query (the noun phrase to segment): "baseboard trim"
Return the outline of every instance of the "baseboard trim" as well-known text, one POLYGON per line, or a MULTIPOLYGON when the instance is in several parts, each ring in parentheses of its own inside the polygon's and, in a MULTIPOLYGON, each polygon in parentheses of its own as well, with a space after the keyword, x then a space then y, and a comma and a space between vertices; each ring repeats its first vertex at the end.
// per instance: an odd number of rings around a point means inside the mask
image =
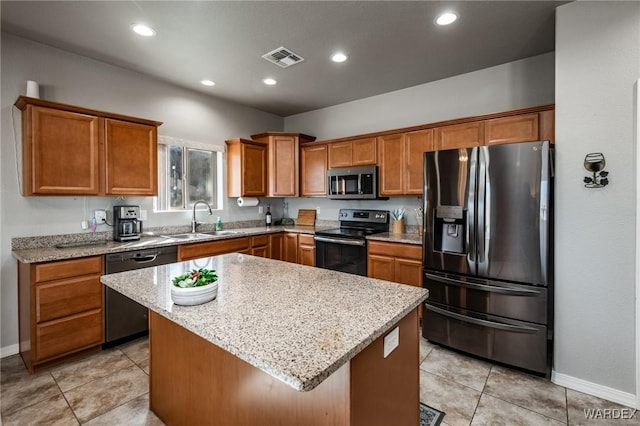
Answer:
POLYGON ((0 347, 0 358, 3 358, 14 355, 19 353, 19 344, 14 344, 12 345, 7 346, 3 347, 0 347))
POLYGON ((564 374, 552 371, 551 380, 555 384, 574 390, 600 398, 620 404, 628 407, 639 408, 637 398, 634 394, 621 391, 564 374))

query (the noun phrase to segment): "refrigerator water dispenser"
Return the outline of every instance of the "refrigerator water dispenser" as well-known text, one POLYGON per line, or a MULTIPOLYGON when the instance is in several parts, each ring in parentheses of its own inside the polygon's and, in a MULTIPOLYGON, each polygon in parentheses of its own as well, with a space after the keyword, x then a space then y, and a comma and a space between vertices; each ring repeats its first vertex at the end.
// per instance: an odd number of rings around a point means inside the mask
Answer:
POLYGON ((462 207, 456 206, 439 206, 436 210, 434 228, 434 250, 442 252, 466 254, 465 240, 466 222, 466 216, 462 207))

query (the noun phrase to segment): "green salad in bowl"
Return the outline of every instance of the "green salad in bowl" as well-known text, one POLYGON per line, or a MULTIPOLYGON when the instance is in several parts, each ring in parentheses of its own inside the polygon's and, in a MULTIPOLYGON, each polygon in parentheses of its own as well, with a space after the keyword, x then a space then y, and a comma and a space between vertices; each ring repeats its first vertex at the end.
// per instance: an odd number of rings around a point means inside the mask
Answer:
POLYGON ((172 282, 174 286, 183 288, 198 287, 204 286, 217 281, 218 277, 214 270, 210 270, 203 268, 199 269, 195 269, 188 273, 173 278, 172 282))

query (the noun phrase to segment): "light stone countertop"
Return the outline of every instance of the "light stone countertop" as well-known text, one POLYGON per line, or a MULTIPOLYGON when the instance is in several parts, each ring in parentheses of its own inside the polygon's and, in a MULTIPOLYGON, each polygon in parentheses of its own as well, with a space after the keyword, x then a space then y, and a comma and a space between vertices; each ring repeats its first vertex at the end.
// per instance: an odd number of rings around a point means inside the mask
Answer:
POLYGON ((418 245, 422 245, 422 236, 417 233, 417 231, 413 233, 393 234, 395 233, 383 233, 375 234, 367 236, 367 240, 372 240, 388 242, 393 243, 400 243, 418 245))
MULTIPOLYGON (((127 242, 119 242, 101 239, 87 240, 93 236, 87 233, 58 236, 24 237, 18 239, 24 244, 25 248, 13 248, 12 253, 14 258, 24 263, 36 263, 71 259, 113 253, 147 249, 158 247, 169 246, 244 237, 248 236, 282 232, 290 232, 314 234, 316 230, 333 228, 337 226, 276 226, 269 228, 263 227, 239 228, 230 229, 234 234, 218 235, 199 234, 197 238, 186 240, 173 239, 158 235, 143 235, 139 241, 127 242), (100 242, 96 245, 81 245, 69 248, 56 248, 55 245, 62 238, 66 241, 81 243, 100 242), (38 242, 39 247, 30 247, 34 240, 38 242), (26 244, 23 240, 29 240, 26 244)), ((381 233, 368 236, 367 239, 372 240, 420 245, 422 241, 417 232, 403 234, 381 233)), ((188 233, 176 231, 172 234, 188 233)))
MULTIPOLYGON (((313 234, 320 227, 298 226, 276 226, 268 228, 262 227, 230 229, 235 233, 222 235, 198 234, 197 238, 187 239, 176 239, 169 236, 154 235, 150 236, 143 234, 139 241, 125 242, 119 242, 111 240, 93 240, 101 244, 94 245, 89 241, 77 240, 79 244, 86 243, 88 244, 67 248, 55 248, 55 236, 34 237, 43 242, 44 247, 13 249, 12 253, 14 258, 24 263, 36 263, 78 258, 97 255, 146 249, 161 247, 245 237, 255 235, 282 232, 292 232, 313 234)), ((91 234, 76 234, 83 237, 91 234)), ((172 234, 179 234, 179 231, 172 234)))
POLYGON ((314 388, 409 313, 427 298, 428 290, 416 287, 344 273, 241 254, 229 254, 102 276, 103 283, 296 389, 304 392, 314 388), (217 299, 195 307, 174 305, 171 299, 171 278, 197 268, 214 269, 219 276, 217 299))

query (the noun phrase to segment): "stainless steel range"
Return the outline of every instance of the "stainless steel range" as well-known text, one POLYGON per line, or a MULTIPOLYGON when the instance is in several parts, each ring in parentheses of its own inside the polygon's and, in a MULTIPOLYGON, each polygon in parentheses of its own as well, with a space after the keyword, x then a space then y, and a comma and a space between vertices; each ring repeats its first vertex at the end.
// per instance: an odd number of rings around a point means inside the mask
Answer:
POLYGON ((366 236, 388 231, 389 217, 389 212, 381 210, 340 209, 339 213, 340 227, 332 229, 317 231, 315 235, 316 255, 316 267, 333 270, 365 276, 367 275, 367 255, 366 236))

